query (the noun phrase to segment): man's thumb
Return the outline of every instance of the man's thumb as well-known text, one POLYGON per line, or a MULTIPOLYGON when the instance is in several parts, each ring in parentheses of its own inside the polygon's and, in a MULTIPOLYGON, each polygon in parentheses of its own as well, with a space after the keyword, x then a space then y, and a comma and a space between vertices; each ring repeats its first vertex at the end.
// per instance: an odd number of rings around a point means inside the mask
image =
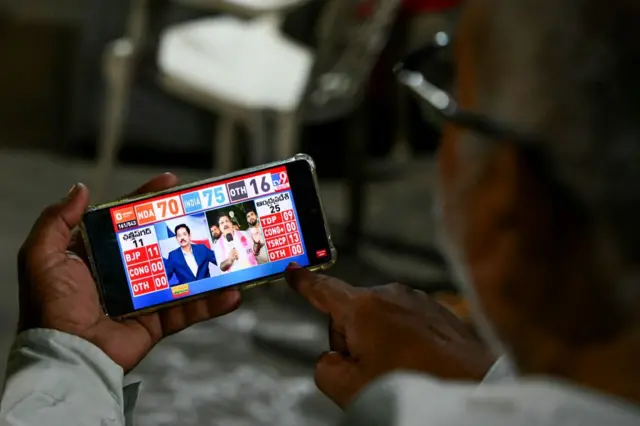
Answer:
POLYGON ((77 184, 72 187, 67 196, 59 202, 46 208, 42 213, 32 230, 29 239, 31 242, 29 245, 31 249, 37 251, 34 255, 45 255, 58 252, 63 254, 66 250, 71 238, 71 232, 81 221, 89 202, 89 190, 82 184, 77 184))
POLYGON ((327 352, 321 356, 316 365, 315 380, 317 386, 320 390, 337 404, 344 409, 365 384, 364 378, 357 363, 345 357, 337 352, 327 352))

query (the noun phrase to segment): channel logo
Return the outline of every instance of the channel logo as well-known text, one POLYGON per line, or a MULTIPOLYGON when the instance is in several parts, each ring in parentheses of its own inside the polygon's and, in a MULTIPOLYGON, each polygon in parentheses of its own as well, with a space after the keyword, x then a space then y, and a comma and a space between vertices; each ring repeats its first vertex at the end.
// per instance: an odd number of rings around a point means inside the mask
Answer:
POLYGON ((284 172, 277 173, 273 173, 271 176, 272 181, 272 185, 276 191, 278 190, 285 189, 289 188, 289 184, 288 177, 287 173, 283 171, 284 172))
POLYGON ((115 225, 121 230, 128 228, 138 226, 135 213, 133 207, 126 207, 112 211, 112 218, 115 225))

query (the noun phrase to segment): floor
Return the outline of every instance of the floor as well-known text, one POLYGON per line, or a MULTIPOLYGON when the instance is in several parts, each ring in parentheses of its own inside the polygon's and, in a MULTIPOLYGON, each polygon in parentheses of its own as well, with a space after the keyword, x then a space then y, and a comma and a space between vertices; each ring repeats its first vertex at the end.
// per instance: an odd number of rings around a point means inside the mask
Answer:
MULTIPOLYGON (((270 425, 288 426, 336 424, 340 411, 315 389, 312 378, 313 360, 327 345, 324 333, 327 320, 311 313, 308 307, 287 289, 281 286, 270 289, 256 289, 247 293, 247 303, 236 313, 193 328, 161 343, 127 380, 143 379, 144 391, 139 404, 138 421, 140 425, 223 425, 227 426, 270 425), (284 328, 293 343, 279 351, 269 345, 268 335, 284 328)), ((0 150, 0 217, 5 225, 0 250, 0 276, 4 277, 3 296, 0 300, 0 352, 5 355, 13 337, 17 311, 17 296, 15 259, 16 251, 42 207, 64 195, 75 181, 90 183, 92 164, 76 160, 70 160, 32 151, 0 150)), ((405 166, 411 172, 402 180, 372 186, 365 227, 370 233, 398 237, 416 244, 426 244, 433 241, 433 227, 429 218, 431 209, 432 166, 429 161, 405 166)), ((342 257, 331 273, 358 285, 376 285, 398 276, 413 276, 427 283, 441 278, 445 274, 439 267, 377 248, 363 246, 362 255, 384 273, 376 272, 348 257, 342 257)), ((133 188, 148 177, 165 170, 120 167, 110 183, 109 197, 113 198, 133 188)), ((337 223, 344 222, 345 208, 343 188, 335 184, 320 184, 330 221, 337 223)), ((172 170, 186 182, 207 177, 205 173, 186 170, 172 170)))

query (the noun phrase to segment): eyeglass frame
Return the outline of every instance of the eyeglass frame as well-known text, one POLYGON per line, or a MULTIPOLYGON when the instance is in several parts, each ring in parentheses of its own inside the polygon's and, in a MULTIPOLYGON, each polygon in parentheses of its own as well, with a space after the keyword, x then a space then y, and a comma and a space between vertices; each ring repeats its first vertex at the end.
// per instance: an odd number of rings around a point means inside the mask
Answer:
POLYGON ((455 125, 473 130, 491 139, 506 140, 515 140, 523 142, 527 145, 533 144, 536 139, 530 135, 515 131, 481 114, 471 111, 466 111, 460 108, 451 94, 428 81, 421 71, 411 68, 406 64, 417 64, 422 59, 432 58, 437 51, 452 45, 452 40, 447 32, 441 31, 436 34, 432 42, 421 48, 411 53, 393 67, 393 72, 398 82, 412 91, 421 101, 426 103, 447 121, 455 125))

